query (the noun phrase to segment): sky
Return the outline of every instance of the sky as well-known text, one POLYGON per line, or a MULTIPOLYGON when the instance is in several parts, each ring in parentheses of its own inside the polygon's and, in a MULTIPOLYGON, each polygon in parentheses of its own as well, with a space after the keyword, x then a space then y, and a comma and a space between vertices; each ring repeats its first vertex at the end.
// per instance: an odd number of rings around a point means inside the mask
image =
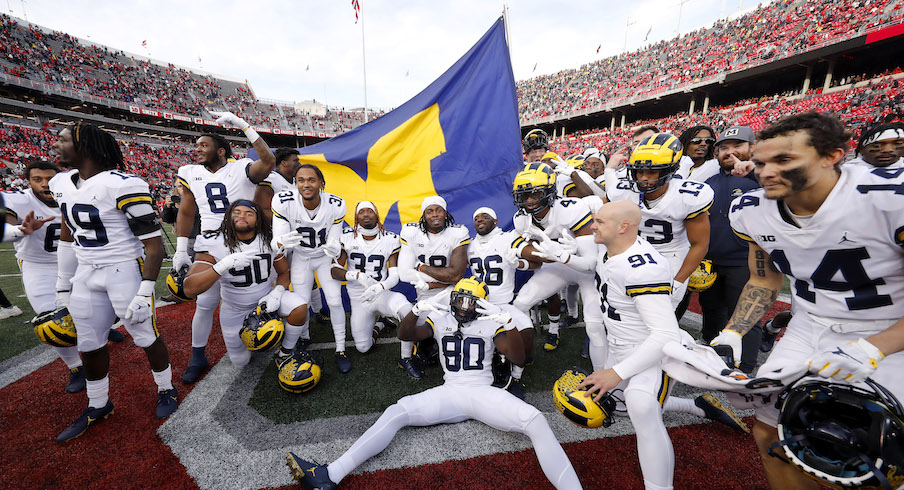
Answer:
POLYGON ((429 85, 469 49, 494 23, 507 3, 513 72, 517 81, 574 67, 649 44, 674 37, 678 27, 683 34, 710 24, 715 20, 757 6, 754 0, 579 0, 563 1, 511 0, 507 2, 486 0, 361 0, 362 18, 357 22, 350 0, 179 0, 7 0, 0 8, 4 13, 104 45, 188 67, 247 80, 259 98, 296 102, 313 99, 333 107, 359 107, 365 104, 365 71, 367 107, 387 109, 398 106, 429 85))

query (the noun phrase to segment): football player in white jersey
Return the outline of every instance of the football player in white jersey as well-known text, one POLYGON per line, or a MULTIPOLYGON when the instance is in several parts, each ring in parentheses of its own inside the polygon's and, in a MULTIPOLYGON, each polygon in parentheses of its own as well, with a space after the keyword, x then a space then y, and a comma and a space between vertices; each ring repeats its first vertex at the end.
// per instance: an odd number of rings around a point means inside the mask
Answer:
MULTIPOLYGON (((254 161, 247 159, 233 160, 231 147, 223 136, 216 134, 203 134, 197 139, 196 146, 197 164, 181 166, 177 173, 177 184, 183 187, 182 198, 174 229, 177 235, 177 247, 173 257, 173 268, 178 270, 191 264, 188 249, 189 236, 193 226, 196 212, 200 217, 202 233, 218 229, 231 202, 240 199, 254 200, 256 185, 268 177, 275 166, 275 159, 267 144, 248 123, 232 113, 212 113, 220 117, 216 121, 227 127, 237 128, 243 131, 259 156, 260 160, 254 161)), ((195 383, 208 365, 205 351, 212 326, 214 311, 219 303, 219 288, 213 287, 197 297, 192 324, 192 357, 182 379, 186 383, 195 383)))
POLYGON ((904 167, 904 123, 898 123, 883 124, 870 128, 862 133, 855 151, 856 157, 846 163, 864 166, 868 168, 899 168, 904 167))
MULTIPOLYGON (((587 204, 580 199, 558 198, 555 192, 555 174, 548 165, 535 163, 526 166, 515 177, 513 185, 513 199, 520 210, 514 216, 515 231, 523 237, 514 244, 521 259, 544 263, 522 287, 513 303, 516 308, 525 313, 536 304, 570 284, 578 284, 583 302, 584 319, 590 342, 590 353, 594 366, 601 367, 605 360, 606 348, 602 314, 599 308, 599 297, 595 289, 593 277, 597 251, 590 230, 592 216, 587 204), (558 243, 558 239, 571 242, 568 248, 558 243)), ((558 322, 551 322, 545 349, 552 350, 559 344, 558 322)))
MULTIPOLYGON (((401 248, 398 267, 400 279, 411 284, 415 287, 418 300, 429 298, 448 290, 464 276, 467 268, 467 248, 470 238, 467 228, 461 225, 456 225, 452 216, 447 210, 446 200, 439 196, 429 196, 422 201, 421 208, 422 215, 418 222, 405 224, 402 228, 400 235, 401 248)), ((422 365, 431 364, 436 350, 433 341, 429 339, 416 345, 417 357, 422 365)))
POLYGON ((673 275, 669 262, 643 238, 638 236, 638 227, 641 221, 641 210, 631 202, 619 201, 604 205, 595 215, 593 226, 596 243, 606 246, 597 261, 596 271, 603 308, 606 313, 606 328, 610 356, 604 369, 597 369, 580 383, 589 393, 598 392, 594 398, 598 402, 612 389, 622 388, 626 408, 637 437, 637 447, 645 488, 663 490, 672 488, 674 469, 674 450, 662 419, 663 406, 671 387, 670 378, 662 371, 663 347, 667 342, 679 342, 680 332, 670 299, 673 275))
POLYGON ((524 434, 530 438, 544 473, 555 488, 581 489, 577 475, 541 412, 506 391, 491 387, 492 378, 490 363, 494 350, 498 349, 516 363, 525 362, 523 339, 512 330, 519 324, 526 324, 530 329, 530 320, 524 314, 504 312, 487 301, 488 294, 486 285, 472 278, 460 280, 453 288, 450 301, 443 295, 419 301, 403 321, 398 336, 409 341, 433 337, 440 344, 444 384, 414 395, 406 396, 385 410, 379 419, 336 461, 323 466, 312 463, 291 452, 286 457, 292 476, 306 488, 332 489, 358 466, 387 447, 400 429, 407 426, 425 426, 462 422, 473 418, 499 430, 524 434))
POLYGON ((239 334, 245 317, 259 305, 268 312, 278 312, 295 331, 299 331, 307 309, 293 296, 283 295, 290 282, 289 265, 285 256, 271 249, 272 227, 259 205, 250 201, 240 199, 231 203, 220 226, 216 231, 203 233, 196 242, 194 262, 184 282, 184 289, 187 296, 194 297, 212 287, 219 287, 222 300, 219 317, 224 342, 231 362, 237 366, 245 366, 250 362, 251 354, 242 341, 239 334), (274 273, 276 285, 272 285, 274 273))
MULTIPOLYGON (((760 131, 752 154, 756 175, 763 188, 746 193, 734 200, 728 217, 735 232, 748 242, 750 275, 729 323, 711 344, 731 346, 737 363, 741 350, 741 337, 768 311, 781 290, 783 273, 790 278, 793 292, 792 318, 784 334, 756 375, 760 377, 776 372, 811 372, 826 378, 854 383, 870 377, 900 399, 904 396, 904 251, 904 169, 870 168, 841 164, 851 135, 835 116, 810 112, 787 117, 760 131)), ((778 440, 777 430, 778 410, 771 404, 755 407, 758 422, 753 430, 771 488, 816 488, 816 484, 794 467, 768 455, 769 446, 778 440)))
MULTIPOLYGON (((656 133, 641 141, 632 154, 628 163, 628 178, 612 186, 607 186, 607 201, 628 200, 640 206, 643 217, 640 227, 640 235, 669 260, 675 275, 675 284, 672 299, 676 308, 684 297, 688 279, 703 259, 709 246, 709 220, 707 212, 714 198, 712 189, 704 183, 685 180, 672 180, 682 154, 682 145, 675 136, 665 133, 656 133)), ((616 181, 614 168, 610 165, 606 170, 607 180, 616 181)), ((685 312, 681 309, 675 313, 680 317, 685 312)))
MULTIPOLYGON (((330 318, 336 344, 335 358, 340 372, 345 374, 351 370, 351 363, 345 351, 346 334, 344 309, 341 297, 341 283, 331 277, 332 261, 340 256, 341 250, 340 236, 346 213, 346 202, 340 197, 324 191, 326 183, 321 170, 313 164, 300 165, 295 176, 296 189, 290 192, 282 192, 273 197, 271 208, 274 216, 273 233, 277 244, 292 252, 291 277, 293 291, 287 294, 298 296, 301 303, 309 306, 315 273, 331 312, 330 318)), ((290 332, 287 327, 287 336, 309 339, 310 334, 306 331, 290 332)), ((284 338, 283 348, 294 349, 295 345, 288 345, 284 338)))
MULTIPOLYGON (((55 285, 57 274, 57 261, 56 254, 61 228, 60 210, 50 191, 49 180, 61 170, 51 162, 36 160, 27 164, 24 173, 30 189, 22 191, 3 192, 3 198, 6 209, 6 223, 17 225, 20 217, 32 212, 37 219, 51 219, 44 226, 27 236, 21 235, 14 243, 26 296, 34 311, 39 314, 55 310, 55 285)), ((54 349, 69 369, 70 375, 66 388, 66 392, 75 393, 85 389, 84 369, 76 347, 54 347, 54 349)))
MULTIPOLYGON (((344 229, 340 241, 343 248, 339 258, 333 264, 331 272, 334 279, 347 281, 347 289, 351 306, 350 322, 352 334, 357 350, 361 353, 369 352, 379 335, 381 327, 374 325, 377 315, 392 317, 400 322, 412 308, 405 296, 390 289, 399 283, 398 258, 401 248, 399 236, 384 228, 374 203, 362 200, 356 205, 355 226, 344 229)), ((422 372, 412 360, 412 342, 402 341, 399 365, 411 378, 418 380, 422 378, 422 372)))
POLYGON ((272 221, 272 212, 271 207, 273 196, 282 192, 290 192, 296 189, 295 182, 295 175, 300 164, 298 157, 299 153, 298 150, 291 148, 278 148, 274 154, 276 165, 274 169, 268 177, 258 183, 254 197, 254 202, 261 206, 268 218, 272 221))
POLYGON ((77 123, 61 131, 54 147, 61 163, 75 168, 51 178, 50 189, 61 210, 63 219, 58 252, 57 306, 67 306, 76 327, 78 349, 82 355, 87 383, 88 406, 79 418, 56 438, 58 442, 65 442, 81 435, 93 424, 113 414, 113 405, 109 398, 109 354, 106 343, 114 318, 120 317, 136 345, 145 350, 158 391, 156 414, 159 419, 169 416, 178 406, 177 392, 173 385, 168 351, 156 328, 153 293, 163 256, 161 229, 146 181, 121 171, 124 166, 119 145, 111 135, 91 124, 77 123))

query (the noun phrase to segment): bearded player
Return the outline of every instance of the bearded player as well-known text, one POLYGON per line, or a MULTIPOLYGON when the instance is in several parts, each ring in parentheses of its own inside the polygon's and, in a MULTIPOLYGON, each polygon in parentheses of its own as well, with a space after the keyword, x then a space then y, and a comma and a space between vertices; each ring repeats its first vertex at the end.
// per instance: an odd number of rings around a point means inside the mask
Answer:
POLYGON ((515 330, 519 324, 525 329, 532 326, 526 315, 506 312, 489 302, 487 286, 473 278, 461 279, 452 289, 450 301, 443 295, 419 301, 405 317, 399 329, 399 338, 411 341, 433 337, 439 343, 441 362, 444 372, 444 384, 414 395, 406 396, 385 410, 379 419, 338 459, 327 466, 316 465, 291 452, 286 457, 292 476, 306 488, 331 489, 358 466, 387 447, 400 429, 407 426, 425 426, 462 422, 473 418, 499 430, 522 433, 530 437, 544 474, 556 488, 581 489, 577 475, 541 412, 506 391, 492 387, 491 358, 497 348, 514 363, 525 362, 525 349, 522 338, 515 330))
MULTIPOLYGON (((183 187, 182 198, 174 229, 177 235, 177 248, 173 258, 173 268, 179 270, 192 264, 188 252, 188 238, 194 223, 195 213, 200 215, 202 233, 218 229, 231 202, 240 199, 253 200, 257 183, 267 178, 275 167, 275 159, 268 146, 250 125, 233 113, 211 113, 218 116, 217 122, 225 126, 242 130, 261 159, 254 161, 247 159, 233 160, 231 147, 223 136, 216 134, 203 134, 197 139, 196 146, 198 164, 181 166, 177 173, 177 184, 183 187)), ((219 288, 213 287, 197 297, 195 311, 192 321, 192 357, 182 379, 186 383, 195 383, 208 365, 205 350, 212 327, 214 311, 220 301, 219 288)))

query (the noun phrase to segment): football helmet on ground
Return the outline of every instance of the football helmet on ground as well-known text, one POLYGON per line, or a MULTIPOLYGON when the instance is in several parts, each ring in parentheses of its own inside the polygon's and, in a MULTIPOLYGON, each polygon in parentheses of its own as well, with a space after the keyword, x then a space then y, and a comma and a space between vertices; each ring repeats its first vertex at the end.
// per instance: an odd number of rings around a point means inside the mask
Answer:
POLYGON ((35 334, 42 342, 55 347, 71 347, 76 345, 77 341, 76 328, 67 308, 64 307, 41 313, 32 320, 35 334))
POLYGON ((297 351, 288 359, 282 362, 279 368, 278 375, 278 381, 280 386, 285 390, 292 393, 301 393, 306 392, 314 388, 318 383, 321 377, 321 368, 318 362, 316 362, 309 352, 303 350, 297 351))
POLYGON ((607 427, 612 424, 618 401, 612 393, 606 393, 600 402, 594 401, 591 394, 578 386, 589 373, 579 368, 575 367, 567 371, 554 383, 553 392, 553 401, 560 412, 573 423, 582 427, 589 428, 607 427))
POLYGON ((655 191, 667 184, 678 170, 683 151, 682 145, 677 137, 667 133, 656 133, 642 140, 632 154, 627 164, 628 175, 626 180, 635 192, 646 193, 655 191), (654 170, 659 172, 658 178, 653 181, 638 181, 638 172, 644 170, 654 170))
POLYGON ((706 290, 712 286, 717 278, 717 274, 713 270, 712 260, 708 260, 703 260, 690 276, 687 288, 693 292, 701 292, 706 290))
POLYGON ((479 281, 476 277, 472 276, 473 277, 461 279, 454 287, 451 293, 450 300, 451 311, 454 318, 460 323, 467 323, 475 320, 479 315, 477 301, 479 299, 487 299, 489 294, 487 285, 479 281))
POLYGON ((536 215, 551 206, 556 196, 556 190, 555 186, 556 178, 553 168, 543 163, 535 162, 527 165, 517 173, 514 180, 512 193, 516 206, 529 214, 536 215), (529 200, 532 196, 536 199, 529 200))
POLYGON ((188 297, 184 290, 184 281, 188 273, 189 267, 188 265, 184 265, 178 269, 174 268, 170 269, 169 273, 166 278, 166 284, 168 289, 173 296, 183 301, 191 301, 195 298, 188 297))
POLYGON ((255 310, 247 315, 240 330, 240 337, 248 349, 252 351, 257 351, 270 349, 281 342, 284 332, 284 324, 276 312, 268 313, 258 306, 255 310))
POLYGON ((836 488, 854 487, 861 488, 898 488, 904 484, 904 409, 891 392, 869 378, 862 384, 835 383, 818 378, 804 377, 783 391, 779 397, 780 414, 777 427, 779 439, 769 450, 770 454, 798 467, 812 478, 836 488))

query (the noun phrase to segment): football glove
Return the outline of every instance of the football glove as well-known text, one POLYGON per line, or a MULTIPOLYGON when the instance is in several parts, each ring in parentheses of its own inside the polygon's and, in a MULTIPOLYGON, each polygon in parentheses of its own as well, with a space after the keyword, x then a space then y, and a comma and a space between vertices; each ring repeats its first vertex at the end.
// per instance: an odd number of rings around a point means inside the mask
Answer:
POLYGON ((244 130, 250 126, 246 121, 234 114, 228 111, 221 112, 215 111, 209 111, 213 116, 217 117, 216 122, 224 126, 224 127, 244 130))
POLYGON ((297 231, 292 231, 274 239, 277 244, 277 248, 290 249, 299 246, 304 240, 303 236, 297 231))
POLYGON ((215 272, 222 276, 231 269, 241 269, 250 266, 257 253, 253 251, 248 251, 244 252, 237 252, 226 256, 215 264, 213 268, 215 272))
POLYGON ((57 291, 55 298, 55 309, 64 308, 64 307, 68 308, 70 300, 70 291, 57 291))
POLYGON ((571 255, 563 246, 563 245, 555 241, 549 240, 544 242, 539 242, 534 245, 536 251, 532 252, 534 256, 548 260, 563 263, 567 263, 571 255))
POLYGON ((861 337, 858 341, 839 346, 829 351, 820 353, 808 360, 808 367, 809 371, 822 377, 853 383, 862 381, 875 372, 878 366, 878 362, 884 359, 884 355, 877 347, 861 337))
POLYGON ((497 305, 495 305, 484 299, 481 298, 477 300, 477 307, 476 311, 483 317, 494 322, 504 325, 508 324, 511 320, 511 314, 503 310, 497 305))
POLYGON ((385 291, 385 287, 382 282, 378 282, 365 288, 362 294, 362 300, 366 302, 370 302, 374 301, 381 292, 385 291))
POLYGON ((721 331, 718 336, 711 341, 710 346, 714 347, 721 346, 725 346, 730 347, 733 358, 733 366, 729 365, 729 367, 739 368, 742 350, 742 335, 736 331, 726 328, 721 331))
POLYGON ((577 239, 567 228, 563 228, 562 236, 558 239, 558 243, 562 246, 565 251, 571 254, 576 253, 577 249, 577 239))
POLYGON ((323 253, 328 257, 335 259, 339 257, 341 252, 341 245, 338 239, 334 238, 329 238, 323 246, 323 253))
POLYGON ((553 164, 553 169, 556 174, 564 176, 569 176, 573 173, 575 169, 570 165, 559 157, 555 157, 550 160, 553 164))
POLYGON ((276 312, 279 308, 282 296, 285 290, 284 286, 278 285, 258 302, 259 306, 268 313, 276 312))
POLYGON ((124 319, 128 321, 132 324, 140 324, 150 319, 153 313, 152 306, 155 281, 149 280, 142 280, 140 286, 136 295, 128 306, 124 319))
POLYGON ((378 283, 378 282, 367 274, 363 272, 351 270, 346 272, 345 277, 347 281, 355 281, 367 288, 378 283))

